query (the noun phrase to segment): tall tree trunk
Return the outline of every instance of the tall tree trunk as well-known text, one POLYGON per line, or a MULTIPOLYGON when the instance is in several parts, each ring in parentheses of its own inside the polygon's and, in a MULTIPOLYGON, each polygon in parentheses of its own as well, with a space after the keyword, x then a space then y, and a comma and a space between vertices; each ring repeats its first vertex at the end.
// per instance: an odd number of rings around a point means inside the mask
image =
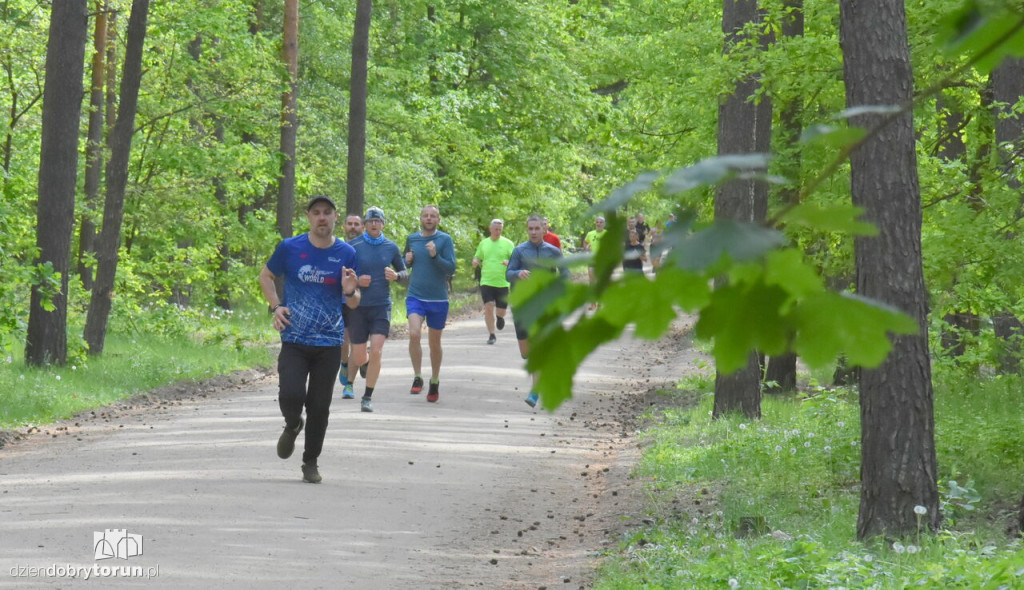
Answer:
POLYGON ((126 38, 125 58, 120 91, 120 102, 116 119, 110 134, 110 159, 106 171, 106 193, 102 226, 97 249, 97 272, 86 320, 84 336, 91 355, 98 355, 103 352, 116 275, 121 236, 128 169, 142 70, 142 57, 148 17, 149 0, 133 0, 126 38))
POLYGON ((346 209, 349 214, 362 214, 364 206, 367 99, 367 77, 370 28, 373 2, 369 0, 358 0, 357 3, 352 46, 350 91, 346 209))
MULTIPOLYGON (((918 531, 917 505, 928 510, 922 521, 927 530, 937 528, 940 521, 937 486, 933 401, 926 318, 927 294, 924 283, 920 240, 922 219, 912 114, 909 109, 887 120, 881 115, 867 114, 856 117, 850 122, 866 129, 879 128, 851 156, 851 186, 854 204, 865 209, 865 217, 879 228, 877 237, 858 236, 854 242, 858 292, 896 307, 916 319, 921 330, 915 335, 893 337, 893 350, 880 367, 860 371, 862 461, 861 466, 861 498, 857 534, 860 539, 876 535, 904 536, 918 531)), ((840 38, 843 52, 847 107, 872 105, 909 105, 914 94, 903 0, 840 0, 840 38)))
POLYGON ((297 129, 298 125, 297 108, 298 68, 299 0, 285 0, 285 6, 282 57, 289 77, 287 90, 282 97, 282 114, 280 144, 280 150, 282 154, 282 167, 278 190, 277 215, 277 227, 282 238, 289 237, 293 234, 293 219, 295 212, 295 186, 297 129))
MULTIPOLYGON (((758 104, 750 101, 759 85, 759 77, 751 75, 739 81, 733 93, 720 104, 718 118, 718 155, 766 152, 770 150, 771 104, 765 97, 758 104)), ((761 414, 761 373, 757 352, 750 352, 746 366, 730 374, 716 373, 713 416, 718 417, 727 413, 740 411, 750 418, 759 418, 761 414)), ((715 194, 715 219, 728 219, 746 222, 764 222, 767 209, 768 190, 765 184, 749 180, 737 180, 721 186, 715 194)), ((743 41, 742 28, 749 23, 761 21, 762 17, 758 10, 756 0, 723 0, 723 31, 725 35, 724 53, 728 53, 732 45, 743 41)), ((716 279, 716 287, 721 285, 724 279, 716 279)))
POLYGON ((73 230, 79 130, 83 89, 82 83, 88 24, 87 0, 65 0, 52 5, 46 61, 46 74, 43 103, 37 213, 37 230, 38 264, 51 264, 54 272, 60 274, 60 290, 56 293, 47 293, 41 285, 33 285, 26 346, 26 362, 31 365, 64 364, 67 359, 67 296, 71 238, 73 230), (48 310, 45 305, 48 298, 53 308, 48 310))
MULTIPOLYGON (((1020 143, 1024 135, 1024 118, 1013 111, 1013 106, 1024 97, 1024 58, 1007 58, 991 73, 991 86, 996 107, 995 134, 997 148, 1008 185, 1019 193, 1021 189, 1019 161, 1024 154, 1024 146, 1020 143)), ((994 332, 999 342, 998 368, 1001 373, 1020 373, 1024 354, 1024 323, 1009 310, 1004 310, 993 317, 994 332)), ((1018 219, 1024 216, 1024 200, 1015 214, 1018 219)), ((1012 240, 1017 238, 1017 233, 1008 233, 1005 237, 1012 240)))
MULTIPOLYGON (((780 110, 778 133, 784 150, 788 151, 782 176, 792 181, 779 191, 779 198, 784 203, 794 205, 799 203, 799 183, 801 164, 799 141, 802 131, 801 117, 802 107, 802 97, 793 97, 780 110)), ((778 392, 796 391, 797 382, 797 355, 792 352, 769 357, 764 378, 769 391, 778 392)), ((787 10, 780 25, 783 38, 793 39, 804 36, 804 21, 803 0, 784 0, 784 6, 787 10)))
POLYGON ((94 30, 94 50, 91 67, 91 81, 85 167, 85 210, 82 215, 79 229, 78 274, 83 286, 87 291, 92 288, 92 271, 86 263, 89 255, 94 253, 96 228, 95 217, 100 197, 101 179, 103 171, 104 123, 104 82, 106 77, 105 60, 107 49, 107 10, 106 1, 96 0, 96 14, 94 30))

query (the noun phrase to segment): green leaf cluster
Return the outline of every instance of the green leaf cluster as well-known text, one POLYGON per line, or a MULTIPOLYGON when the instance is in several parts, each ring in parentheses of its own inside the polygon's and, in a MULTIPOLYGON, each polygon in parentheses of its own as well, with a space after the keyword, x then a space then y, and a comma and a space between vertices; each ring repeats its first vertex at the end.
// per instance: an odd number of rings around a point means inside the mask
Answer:
MULTIPOLYGON (((890 334, 914 334, 921 329, 908 315, 867 298, 828 291, 816 268, 776 230, 724 219, 697 228, 694 213, 682 217, 651 250, 667 249, 663 264, 653 278, 635 274, 613 275, 623 256, 625 222, 617 213, 633 195, 652 188, 658 175, 646 172, 615 192, 595 208, 606 214, 608 232, 591 258, 583 259, 593 265, 596 279, 591 285, 573 284, 550 276, 532 278, 517 286, 511 301, 519 317, 531 324, 531 354, 526 368, 539 374, 537 387, 547 408, 554 408, 571 395, 572 377, 578 364, 599 345, 617 338, 632 324, 637 337, 655 339, 663 334, 680 311, 697 314, 696 336, 712 342, 716 368, 726 374, 743 366, 752 349, 772 355, 796 351, 810 366, 825 366, 843 352, 852 364, 871 367, 881 364, 891 347, 890 334), (598 306, 592 314, 582 311, 592 303, 598 306)), ((760 156, 724 156, 703 161, 690 168, 673 172, 663 187, 677 192, 742 176, 754 176, 765 166, 760 156)), ((824 210, 805 205, 791 209, 784 218, 790 223, 814 224, 823 219, 831 229, 870 234, 874 227, 856 220, 859 211, 850 207, 824 210)), ((570 265, 582 262, 577 258, 563 262, 570 265)))

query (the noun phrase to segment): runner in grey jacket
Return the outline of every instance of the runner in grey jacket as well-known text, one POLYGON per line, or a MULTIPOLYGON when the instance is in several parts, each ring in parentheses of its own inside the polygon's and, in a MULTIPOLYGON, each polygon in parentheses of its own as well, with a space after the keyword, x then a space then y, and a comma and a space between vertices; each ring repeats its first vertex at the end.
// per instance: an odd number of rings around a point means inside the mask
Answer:
MULTIPOLYGON (((556 260, 562 258, 562 251, 543 240, 545 233, 543 219, 538 215, 531 215, 527 222, 527 231, 529 240, 516 246, 509 260, 506 275, 514 290, 516 283, 520 280, 529 278, 533 269, 557 272, 565 279, 569 279, 568 269, 564 267, 552 268, 541 267, 538 263, 546 259, 556 260)), ((513 321, 521 355, 524 360, 528 357, 529 350, 528 331, 529 326, 521 322, 513 315, 513 321)), ((531 390, 525 401, 530 407, 535 407, 538 401, 538 393, 531 390)), ((534 388, 538 379, 536 374, 530 374, 534 388)))

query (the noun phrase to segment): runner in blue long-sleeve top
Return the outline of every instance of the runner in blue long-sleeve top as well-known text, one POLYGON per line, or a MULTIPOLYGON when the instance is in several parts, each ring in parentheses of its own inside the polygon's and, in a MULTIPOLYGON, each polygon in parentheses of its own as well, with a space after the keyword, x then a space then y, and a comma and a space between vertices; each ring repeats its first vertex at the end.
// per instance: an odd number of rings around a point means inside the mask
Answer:
POLYGON ((428 341, 430 349, 431 376, 427 401, 436 402, 439 398, 439 375, 443 353, 441 343, 442 332, 445 326, 449 309, 448 292, 448 278, 455 273, 456 263, 453 241, 448 234, 437 229, 441 219, 438 206, 428 205, 421 210, 420 221, 422 230, 408 236, 404 249, 407 265, 410 270, 409 288, 406 302, 409 325, 409 350, 414 376, 410 394, 420 394, 424 385, 421 371, 422 359, 421 333, 424 319, 428 327, 428 341))

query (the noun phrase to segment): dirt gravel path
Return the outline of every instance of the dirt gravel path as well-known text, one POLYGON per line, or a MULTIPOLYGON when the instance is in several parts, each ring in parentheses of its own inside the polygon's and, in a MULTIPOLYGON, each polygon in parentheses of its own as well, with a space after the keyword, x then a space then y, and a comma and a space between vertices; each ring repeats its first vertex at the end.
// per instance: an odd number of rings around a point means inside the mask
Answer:
POLYGON ((668 385, 698 362, 682 323, 662 342, 633 341, 628 335, 592 356, 577 376, 576 397, 552 414, 523 404, 528 385, 510 324, 489 347, 480 318, 454 321, 445 332, 441 398, 436 405, 407 393, 411 379, 406 340, 389 340, 375 396, 376 413, 360 413, 357 400, 342 400, 337 388, 320 468, 325 481, 315 486, 300 481, 301 446, 289 461, 276 458, 275 446, 282 424, 276 401, 276 376, 252 374, 234 382, 171 390, 146 403, 130 402, 42 429, 0 449, 0 588, 64 588, 100 582, 101 587, 189 588, 518 589, 588 588, 600 554, 643 517, 637 511, 640 484, 628 479, 636 456, 632 421, 655 388, 668 385), (96 560, 95 541, 127 537, 142 543, 141 555, 96 560))

